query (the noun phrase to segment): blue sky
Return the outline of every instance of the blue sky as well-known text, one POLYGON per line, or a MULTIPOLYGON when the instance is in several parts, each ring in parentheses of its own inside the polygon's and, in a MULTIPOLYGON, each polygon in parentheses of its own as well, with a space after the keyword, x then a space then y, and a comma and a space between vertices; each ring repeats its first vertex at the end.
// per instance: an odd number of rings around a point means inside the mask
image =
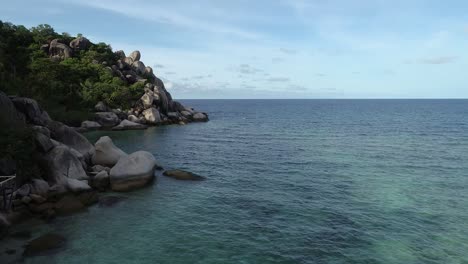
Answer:
POLYGON ((136 49, 142 51, 142 61, 153 68, 175 98, 468 98, 468 13, 468 1, 449 0, 445 1, 436 0, 283 0, 191 1, 107 0, 83 1, 75 0, 9 1, 1 0, 0 19, 29 27, 44 23, 50 24, 59 32, 82 33, 93 41, 110 43, 115 50, 122 49, 128 53, 136 49))

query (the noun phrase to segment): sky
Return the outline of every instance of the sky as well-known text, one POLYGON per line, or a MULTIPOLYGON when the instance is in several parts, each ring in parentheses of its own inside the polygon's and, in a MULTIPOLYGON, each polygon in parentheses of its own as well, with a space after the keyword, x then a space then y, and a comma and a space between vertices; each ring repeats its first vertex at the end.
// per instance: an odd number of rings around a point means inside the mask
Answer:
POLYGON ((73 35, 81 33, 92 41, 109 43, 114 50, 123 50, 128 54, 134 50, 140 50, 144 64, 153 67, 155 74, 162 79, 174 98, 267 98, 276 99, 299 98, 468 98, 468 1, 462 0, 278 0, 172 0, 168 1, 142 0, 14 0, 0 0, 0 20, 31 27, 40 24, 49 24, 59 32, 67 32, 73 35))

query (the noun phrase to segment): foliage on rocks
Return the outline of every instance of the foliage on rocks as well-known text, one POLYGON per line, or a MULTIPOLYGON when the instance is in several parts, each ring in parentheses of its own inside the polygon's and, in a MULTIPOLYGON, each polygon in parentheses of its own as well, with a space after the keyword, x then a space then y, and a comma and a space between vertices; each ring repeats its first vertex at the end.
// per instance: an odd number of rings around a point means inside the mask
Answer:
POLYGON ((88 118, 92 108, 98 101, 104 101, 109 107, 128 108, 141 96, 144 84, 140 83, 130 84, 112 74, 107 65, 115 64, 119 58, 112 50, 110 46, 104 43, 91 44, 88 49, 75 51, 72 57, 61 60, 53 60, 47 55, 48 46, 53 40, 62 43, 69 43, 75 38, 66 33, 58 34, 50 25, 41 25, 28 29, 23 26, 19 26, 0 21, 0 89, 8 94, 34 98, 46 109, 53 119, 71 124, 75 124, 88 118))

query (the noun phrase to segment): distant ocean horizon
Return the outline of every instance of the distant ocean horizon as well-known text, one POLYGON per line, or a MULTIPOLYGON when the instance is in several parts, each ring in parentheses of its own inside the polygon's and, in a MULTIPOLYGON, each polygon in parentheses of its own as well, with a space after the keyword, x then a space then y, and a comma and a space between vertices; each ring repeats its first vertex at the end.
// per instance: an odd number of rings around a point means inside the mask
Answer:
POLYGON ((126 199, 110 208, 91 207, 88 212, 59 219, 45 227, 66 235, 68 241, 65 249, 52 256, 40 256, 27 259, 29 263, 207 263, 468 263, 468 99, 197 99, 193 100, 183 99, 182 103, 209 114, 210 122, 157 127, 142 131, 108 132, 93 132, 85 135, 93 142, 105 134, 110 135, 116 145, 129 153, 141 149, 152 152, 162 167, 184 169, 208 177, 204 182, 181 182, 159 175, 154 185, 137 192, 118 194, 126 199))

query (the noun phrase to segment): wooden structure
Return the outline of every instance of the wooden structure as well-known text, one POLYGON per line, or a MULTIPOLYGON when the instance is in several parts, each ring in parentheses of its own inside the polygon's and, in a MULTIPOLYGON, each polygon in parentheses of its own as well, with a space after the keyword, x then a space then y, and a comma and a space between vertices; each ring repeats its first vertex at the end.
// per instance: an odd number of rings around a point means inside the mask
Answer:
POLYGON ((7 212, 8 211, 12 208, 12 203, 14 191, 16 190, 16 175, 12 175, 14 176, 0 176, 0 193, 2 201, 2 202, 0 206, 0 210, 7 212))

